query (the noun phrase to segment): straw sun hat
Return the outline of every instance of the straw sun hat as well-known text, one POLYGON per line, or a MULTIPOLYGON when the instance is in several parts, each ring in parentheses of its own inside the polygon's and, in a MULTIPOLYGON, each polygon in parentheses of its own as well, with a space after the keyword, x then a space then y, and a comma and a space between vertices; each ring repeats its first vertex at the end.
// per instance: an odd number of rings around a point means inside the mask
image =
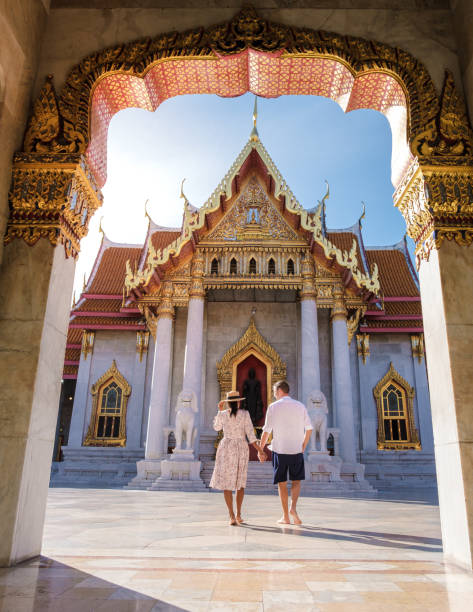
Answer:
POLYGON ((245 399, 244 397, 240 397, 240 396, 239 392, 235 390, 232 390, 228 392, 227 391, 226 398, 222 401, 226 402, 237 401, 241 401, 245 399))

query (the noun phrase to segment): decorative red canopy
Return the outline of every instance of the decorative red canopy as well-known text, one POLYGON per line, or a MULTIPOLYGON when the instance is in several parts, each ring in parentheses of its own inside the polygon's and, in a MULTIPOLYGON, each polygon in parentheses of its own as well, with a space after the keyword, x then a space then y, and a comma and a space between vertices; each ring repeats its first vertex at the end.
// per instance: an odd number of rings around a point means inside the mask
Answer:
POLYGON ((142 77, 120 73, 108 75, 98 82, 93 93, 91 107, 91 139, 87 152, 88 161, 101 187, 106 182, 107 136, 109 123, 116 112, 128 108, 140 108, 153 111, 165 100, 175 96, 189 94, 216 94, 223 97, 234 97, 249 92, 268 98, 284 95, 310 95, 327 97, 339 103, 345 112, 367 107, 385 114, 394 106, 407 108, 405 94, 399 82, 391 75, 380 72, 368 72, 355 77, 342 61, 329 58, 285 56, 283 51, 268 53, 248 49, 238 54, 211 58, 169 58, 156 64, 142 77))

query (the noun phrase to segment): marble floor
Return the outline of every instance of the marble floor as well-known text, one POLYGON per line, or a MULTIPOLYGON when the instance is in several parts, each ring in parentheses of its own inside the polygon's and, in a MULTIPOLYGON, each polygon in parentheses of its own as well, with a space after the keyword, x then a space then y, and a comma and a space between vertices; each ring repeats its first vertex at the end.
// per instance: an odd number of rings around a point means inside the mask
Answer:
POLYGON ((222 495, 215 493, 186 493, 55 488, 50 490, 43 544, 42 556, 10 569, 0 569, 0 610, 11 612, 46 610, 65 612, 107 610, 117 612, 163 610, 319 611, 326 612, 414 611, 449 611, 468 612, 473 610, 473 576, 443 561, 440 535, 438 506, 430 495, 387 495, 373 499, 302 498, 298 506, 304 525, 281 527, 276 522, 280 515, 277 496, 246 496, 244 509, 245 525, 233 528, 227 524, 222 495))

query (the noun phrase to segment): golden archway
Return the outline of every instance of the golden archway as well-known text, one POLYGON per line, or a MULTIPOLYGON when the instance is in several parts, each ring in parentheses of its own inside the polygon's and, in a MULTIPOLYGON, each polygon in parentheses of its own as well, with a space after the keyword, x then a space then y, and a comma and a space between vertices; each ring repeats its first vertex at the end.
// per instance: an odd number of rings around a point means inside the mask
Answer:
POLYGON ((267 377, 267 404, 271 403, 272 397, 271 392, 273 384, 279 380, 286 378, 286 365, 277 352, 264 338, 257 329, 253 317, 251 317, 250 323, 246 331, 237 342, 230 347, 219 362, 217 362, 217 375, 220 388, 221 398, 225 397, 226 392, 236 388, 237 372, 238 365, 251 355, 253 355, 262 361, 266 367, 267 377))
POLYGON ((109 122, 116 112, 133 106, 154 111, 163 100, 179 95, 212 93, 227 97, 240 95, 248 91, 264 97, 287 95, 320 95, 336 100, 345 111, 368 108, 384 113, 396 134, 393 140, 399 148, 393 181, 397 188, 394 200, 407 222, 408 234, 416 241, 418 257, 428 258, 432 248, 438 248, 444 238, 466 245, 473 241, 472 223, 473 209, 470 196, 473 161, 473 138, 463 99, 456 89, 453 76, 447 72, 441 96, 437 94, 434 84, 424 65, 406 51, 381 43, 350 36, 269 22, 258 15, 254 8, 246 7, 227 23, 180 33, 173 32, 114 46, 87 56, 71 70, 61 91, 57 95, 50 76, 36 101, 27 128, 22 151, 14 156, 9 220, 5 242, 19 238, 31 245, 41 238, 64 245, 67 255, 78 256, 81 238, 87 233, 88 222, 101 201, 100 189, 106 181, 106 141, 109 122), (428 208, 424 204, 425 197, 432 203, 428 208))

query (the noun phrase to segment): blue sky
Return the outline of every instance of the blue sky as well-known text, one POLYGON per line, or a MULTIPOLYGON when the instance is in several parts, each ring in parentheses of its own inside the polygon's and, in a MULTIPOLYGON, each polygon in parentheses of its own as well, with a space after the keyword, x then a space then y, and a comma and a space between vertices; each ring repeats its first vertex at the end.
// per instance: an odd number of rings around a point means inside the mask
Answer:
MULTIPOLYGON (((148 210, 156 224, 180 227, 183 201, 179 198, 181 179, 186 178, 185 193, 194 206, 202 205, 227 171, 247 141, 252 127, 253 95, 247 94, 237 98, 220 98, 215 95, 188 95, 167 100, 153 113, 138 109, 129 109, 117 113, 111 121, 108 138, 108 178, 103 190, 105 203, 92 220, 89 235, 83 242, 77 269, 75 288, 80 293, 84 273, 88 275, 100 242, 98 227, 100 216, 107 236, 115 242, 139 243, 144 240, 147 224, 144 214, 144 202, 149 199, 148 210)), ((258 129, 261 140, 300 203, 307 208, 312 208, 325 193, 325 179, 330 183, 330 197, 327 203, 327 224, 329 228, 345 228, 355 223, 361 213, 361 201, 366 202, 366 216, 363 222, 365 245, 390 245, 399 241, 405 233, 405 222, 392 203, 393 186, 390 179, 391 165, 391 133, 388 121, 381 113, 369 110, 358 110, 345 114, 335 102, 324 98, 309 96, 284 96, 276 99, 258 99, 258 129)))

